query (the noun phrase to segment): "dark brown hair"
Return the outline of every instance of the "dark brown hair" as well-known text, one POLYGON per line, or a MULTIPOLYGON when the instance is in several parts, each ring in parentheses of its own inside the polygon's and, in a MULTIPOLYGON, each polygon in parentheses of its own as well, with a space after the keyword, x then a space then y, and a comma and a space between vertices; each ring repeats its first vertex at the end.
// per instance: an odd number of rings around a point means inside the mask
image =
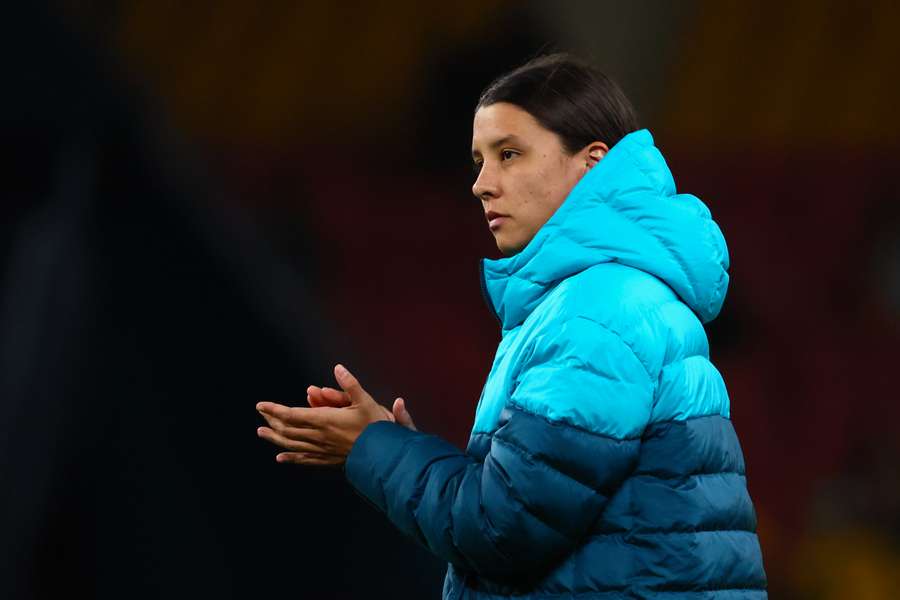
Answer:
POLYGON ((639 128, 636 113, 630 102, 616 83, 594 67, 566 53, 555 53, 535 58, 493 81, 482 93, 475 110, 500 102, 507 102, 518 106, 529 113, 545 128, 558 134, 567 153, 574 153, 593 141, 600 141, 611 147, 625 135, 639 128))

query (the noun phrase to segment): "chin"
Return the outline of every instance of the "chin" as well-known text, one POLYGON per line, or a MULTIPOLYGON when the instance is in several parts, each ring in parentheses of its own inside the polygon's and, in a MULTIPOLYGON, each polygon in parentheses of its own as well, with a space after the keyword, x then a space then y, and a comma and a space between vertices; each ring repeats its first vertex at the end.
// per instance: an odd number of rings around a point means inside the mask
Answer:
POLYGON ((523 246, 516 246, 501 242, 497 240, 497 246, 499 250, 505 257, 509 257, 514 255, 521 251, 523 246))

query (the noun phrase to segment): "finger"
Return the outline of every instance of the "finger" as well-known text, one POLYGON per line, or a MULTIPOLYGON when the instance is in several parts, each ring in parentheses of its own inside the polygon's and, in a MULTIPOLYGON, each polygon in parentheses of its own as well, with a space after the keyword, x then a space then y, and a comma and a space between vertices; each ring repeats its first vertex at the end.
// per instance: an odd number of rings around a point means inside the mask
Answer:
POLYGON ((267 427, 259 427, 257 430, 258 436, 280 447, 291 451, 320 453, 328 450, 320 444, 291 439, 267 427))
POLYGON ((310 407, 319 407, 324 405, 324 399, 321 397, 321 393, 318 389, 314 389, 315 386, 310 386, 307 390, 307 402, 310 407))
POLYGON ((326 406, 327 404, 326 400, 322 397, 321 388, 312 385, 307 388, 307 400, 308 404, 312 407, 317 407, 326 406))
POLYGON ((281 434, 289 438, 309 441, 318 442, 324 439, 321 430, 313 428, 297 428, 289 426, 279 419, 266 413, 260 413, 266 421, 270 428, 276 432, 281 434))
POLYGON ((314 407, 326 406, 337 407, 339 408, 349 406, 351 402, 349 395, 345 392, 331 388, 320 388, 316 386, 309 386, 307 389, 307 400, 310 405, 314 407))
POLYGON ((276 455, 276 461, 280 463, 288 463, 312 466, 336 466, 342 464, 345 459, 339 456, 319 453, 299 452, 284 452, 276 455))
POLYGON ((334 369, 335 376, 342 389, 348 394, 352 404, 357 404, 369 401, 374 401, 369 394, 365 392, 356 378, 341 364, 337 364, 334 369))
POLYGON ((321 397, 321 392, 312 392, 308 390, 307 395, 307 402, 310 407, 319 407, 324 405, 324 401, 321 397))
POLYGON ((286 411, 290 411, 289 407, 273 402, 258 402, 256 406, 256 411, 278 418, 282 418, 286 411))
POLYGON ((277 431, 282 430, 285 426, 283 422, 275 417, 269 414, 264 412, 260 412, 261 415, 267 423, 269 427, 277 431))
POLYGON ((330 423, 330 415, 334 408, 330 407, 314 407, 310 408, 298 407, 290 407, 268 402, 262 402, 257 405, 257 408, 261 413, 273 416, 290 426, 320 428, 330 423))
POLYGON ((282 430, 275 430, 285 437, 292 440, 303 441, 321 445, 326 443, 328 439, 322 430, 314 428, 298 428, 286 426, 282 430))
POLYGON ((410 414, 406 408, 404 398, 397 398, 394 403, 392 409, 392 413, 396 422, 401 425, 416 432, 417 430, 410 414))
POLYGON ((342 407, 351 405, 351 400, 350 395, 346 392, 328 387, 323 387, 321 390, 323 397, 333 406, 340 406, 342 407))
POLYGON ((310 427, 302 428, 293 427, 284 423, 283 421, 265 413, 261 414, 269 426, 269 428, 282 435, 290 439, 306 441, 314 443, 321 443, 327 438, 320 429, 310 427))
POLYGON ((268 413, 264 412, 260 412, 261 415, 268 424, 270 428, 278 432, 282 432, 289 427, 283 420, 276 417, 268 413))

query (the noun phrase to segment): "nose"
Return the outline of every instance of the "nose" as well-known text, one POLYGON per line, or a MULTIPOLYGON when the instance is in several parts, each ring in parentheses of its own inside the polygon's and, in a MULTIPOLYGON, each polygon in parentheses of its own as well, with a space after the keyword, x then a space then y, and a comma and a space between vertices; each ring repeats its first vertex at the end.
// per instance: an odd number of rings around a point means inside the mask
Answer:
POLYGON ((473 194, 479 199, 484 201, 490 198, 497 198, 500 194, 499 183, 494 175, 489 169, 487 165, 483 165, 472 187, 473 194))

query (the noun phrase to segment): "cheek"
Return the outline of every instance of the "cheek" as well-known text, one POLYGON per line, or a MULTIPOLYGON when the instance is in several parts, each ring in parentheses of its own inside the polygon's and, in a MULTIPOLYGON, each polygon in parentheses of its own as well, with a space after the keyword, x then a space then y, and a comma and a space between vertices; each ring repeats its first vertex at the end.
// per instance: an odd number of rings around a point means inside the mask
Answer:
POLYGON ((529 178, 527 192, 525 196, 529 205, 529 211, 535 214, 536 218, 546 219, 560 206, 566 195, 567 189, 567 174, 555 164, 546 164, 534 172, 533 176, 529 178))
POLYGON ((509 179, 505 188, 511 201, 510 210, 515 214, 517 225, 516 230, 523 235, 535 233, 552 215, 562 203, 571 187, 569 184, 570 174, 567 170, 568 163, 549 156, 539 156, 533 164, 525 165, 509 179))
POLYGON ((523 206, 527 206, 529 210, 540 209, 553 201, 556 192, 554 183, 558 181, 560 173, 545 161, 518 179, 520 196, 523 206))

